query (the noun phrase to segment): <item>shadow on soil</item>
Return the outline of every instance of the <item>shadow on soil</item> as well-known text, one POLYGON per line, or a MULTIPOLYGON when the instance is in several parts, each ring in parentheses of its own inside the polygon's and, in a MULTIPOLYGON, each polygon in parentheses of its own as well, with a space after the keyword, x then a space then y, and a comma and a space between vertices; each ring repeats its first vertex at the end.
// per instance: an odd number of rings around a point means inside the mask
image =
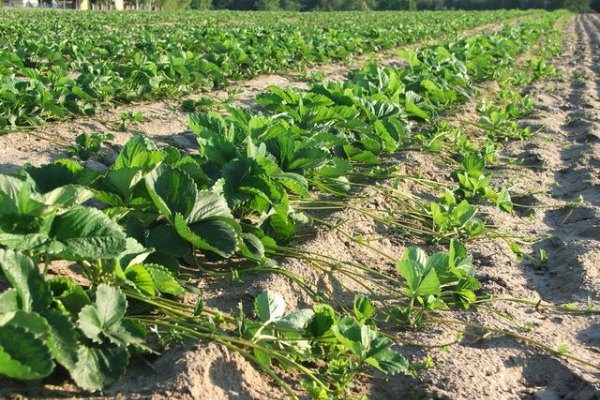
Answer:
MULTIPOLYGON (((535 288, 543 300, 553 302, 585 302, 589 298, 598 299, 599 295, 598 288, 590 288, 586 283, 587 275, 594 261, 590 259, 600 239, 600 217, 597 206, 600 205, 600 187, 594 183, 599 166, 593 164, 595 157, 587 157, 592 148, 591 144, 599 139, 591 132, 597 127, 589 101, 588 90, 599 88, 598 74, 581 79, 585 74, 583 67, 578 67, 575 75, 571 77, 570 91, 566 98, 570 111, 560 130, 566 134, 568 145, 560 151, 560 159, 563 167, 554 174, 554 187, 552 195, 572 204, 563 208, 546 212, 544 219, 551 237, 533 246, 533 254, 538 255, 542 249, 546 252, 549 260, 545 263, 533 263, 525 260, 520 265, 531 286, 535 288), (580 198, 584 200, 584 204, 577 204, 580 198)), ((583 66, 587 60, 585 39, 589 38, 592 49, 599 45, 598 31, 593 29, 590 17, 580 15, 576 30, 578 39, 576 58, 577 65, 583 66)))

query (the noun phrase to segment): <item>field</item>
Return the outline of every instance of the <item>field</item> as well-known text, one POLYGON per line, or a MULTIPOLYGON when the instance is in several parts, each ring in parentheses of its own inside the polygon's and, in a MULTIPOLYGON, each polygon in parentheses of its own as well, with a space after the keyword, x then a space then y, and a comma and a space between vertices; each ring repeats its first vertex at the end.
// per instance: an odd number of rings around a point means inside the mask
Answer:
POLYGON ((60 398, 64 397, 184 399, 600 399, 600 15, 536 10, 330 13, 250 12, 0 12, 0 398, 60 398))

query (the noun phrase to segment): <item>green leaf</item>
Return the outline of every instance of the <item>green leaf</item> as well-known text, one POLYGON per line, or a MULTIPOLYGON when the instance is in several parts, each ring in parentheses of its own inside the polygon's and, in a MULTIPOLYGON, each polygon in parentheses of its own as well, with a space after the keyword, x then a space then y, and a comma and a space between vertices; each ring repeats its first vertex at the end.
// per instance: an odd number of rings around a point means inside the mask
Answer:
POLYGON ((396 140, 399 138, 393 138, 393 133, 387 128, 391 128, 394 126, 385 124, 383 120, 378 120, 373 123, 373 127, 375 131, 381 140, 384 150, 388 152, 394 152, 398 148, 398 144, 396 140))
POLYGON ((144 265, 140 264, 129 265, 125 270, 124 273, 128 281, 137 289, 143 293, 150 296, 156 296, 156 289, 154 283, 153 277, 149 271, 144 265))
POLYGON ((262 322, 272 322, 282 317, 285 311, 285 301, 281 295, 270 291, 266 291, 260 293, 256 298, 254 304, 254 309, 257 316, 262 322))
POLYGON ((242 241, 240 244, 240 249, 242 254, 249 259, 260 260, 265 259, 265 248, 263 243, 256 235, 249 233, 242 233, 242 241))
POLYGON ((346 154, 349 159, 361 162, 367 164, 372 165, 376 165, 380 163, 379 158, 375 154, 370 151, 366 150, 361 150, 351 145, 344 145, 343 147, 346 154))
POLYGON ((65 209, 84 202, 94 197, 94 193, 90 189, 77 185, 67 185, 55 189, 43 195, 42 198, 45 204, 59 207, 65 209))
POLYGON ((362 325, 353 317, 345 317, 336 324, 332 326, 332 330, 337 340, 355 355, 362 359, 364 350, 363 342, 363 329, 364 325, 362 325))
MULTIPOLYGON (((448 262, 450 267, 458 267, 466 261, 469 265, 471 262, 466 248, 459 240, 452 239, 449 244, 448 257, 449 261, 448 262)), ((471 267, 471 265, 468 266, 471 267)))
POLYGON ((273 182, 272 177, 268 175, 265 169, 254 159, 248 158, 234 160, 230 162, 223 167, 223 191, 230 207, 233 209, 244 206, 252 208, 259 211, 265 211, 268 207, 269 203, 276 203, 280 201, 282 193, 273 182))
POLYGON ((152 249, 148 249, 141 245, 138 241, 130 237, 126 237, 126 248, 123 252, 119 257, 119 265, 123 268, 136 264, 142 263, 153 251, 152 249))
POLYGON ((371 302, 366 296, 362 295, 356 295, 354 301, 353 308, 356 318, 360 321, 365 321, 369 319, 374 317, 375 313, 375 308, 371 302))
POLYGON ((420 271, 422 267, 417 261, 404 257, 399 261, 397 263, 397 269, 401 276, 406 280, 408 288, 413 294, 417 289, 419 285, 421 277, 420 271))
POLYGON ((34 192, 32 186, 34 184, 32 180, 24 181, 16 177, 3 174, 0 174, 0 215, 38 214, 45 206, 34 198, 34 192))
POLYGON ((271 368, 272 360, 269 354, 269 353, 266 352, 257 348, 255 348, 253 352, 256 359, 258 363, 261 367, 265 369, 269 369, 271 368))
POLYGON ((542 249, 539 249, 539 254, 540 262, 543 263, 547 263, 548 259, 548 256, 546 250, 542 249))
POLYGON ((478 154, 470 153, 464 159, 462 163, 462 169, 466 172, 471 176, 477 178, 481 175, 483 170, 485 166, 485 159, 478 154))
POLYGON ((336 158, 331 159, 328 163, 316 171, 317 176, 324 177, 332 178, 336 178, 341 176, 350 174, 352 171, 352 167, 347 160, 335 157, 336 158))
POLYGON ((477 212, 477 207, 471 205, 465 200, 463 200, 453 209, 450 215, 454 226, 462 227, 474 217, 477 212))
POLYGON ((159 210, 167 219, 172 221, 176 212, 187 217, 193 209, 197 199, 197 190, 196 185, 192 178, 183 172, 167 165, 161 164, 146 175, 145 180, 147 189, 154 203, 159 210))
POLYGON ((19 296, 17 290, 13 288, 9 288, 0 294, 0 314, 13 312, 20 310, 19 296))
POLYGON ((200 249, 214 252, 223 257, 230 257, 236 251, 238 242, 238 233, 236 227, 237 223, 233 219, 224 217, 216 217, 203 221, 193 223, 188 226, 183 216, 176 214, 174 221, 174 226, 181 237, 188 241, 194 246, 200 249))
POLYGON ((407 114, 408 114, 426 121, 428 120, 430 116, 429 113, 418 106, 413 102, 413 100, 408 97, 407 96, 405 103, 405 110, 407 114))
POLYGON ((279 241, 286 242, 292 240, 296 232, 295 224, 292 218, 288 215, 282 215, 282 213, 275 213, 270 216, 266 221, 268 225, 263 224, 263 228, 267 234, 279 241))
POLYGON ((111 169, 117 170, 123 168, 136 168, 146 170, 150 170, 160 163, 165 158, 165 153, 156 149, 156 147, 151 141, 151 140, 142 135, 136 135, 126 143, 114 163, 111 169))
POLYGON ((282 173, 281 175, 277 176, 277 180, 286 188, 292 193, 302 197, 306 197, 309 195, 308 188, 308 184, 305 177, 296 173, 282 173))
POLYGON ((500 192, 497 193, 496 205, 501 209, 506 212, 510 213, 513 209, 513 205, 510 194, 506 188, 502 188, 500 192))
POLYGON ((50 233, 51 238, 60 245, 59 256, 69 260, 77 261, 84 259, 108 259, 118 257, 126 248, 126 237, 119 225, 99 210, 80 206, 76 206, 61 215, 55 217, 50 233))
POLYGON ((410 67, 413 68, 417 67, 422 64, 414 50, 408 49, 404 49, 406 50, 401 50, 397 52, 398 56, 399 56, 405 59, 410 67))
POLYGON ((173 295, 178 296, 183 295, 185 291, 173 276, 169 270, 164 267, 160 265, 154 264, 144 264, 145 268, 148 270, 151 275, 154 282, 154 286, 160 293, 173 295))
POLYGON ((57 163, 50 163, 37 168, 30 165, 26 165, 23 169, 35 182, 38 189, 39 190, 44 193, 49 192, 57 188, 76 183, 77 179, 76 174, 63 164, 57 163))
POLYGON ((440 293, 440 282, 437 276, 435 269, 428 260, 426 253, 422 249, 411 246, 405 250, 403 257, 397 263, 397 267, 398 271, 407 282, 409 296, 414 297, 418 296, 425 297, 431 295, 440 293))
POLYGON ((425 265, 425 269, 435 269, 437 272, 447 270, 449 266, 449 255, 441 252, 436 252, 428 257, 425 265))
MULTIPOLYGON (((48 240, 48 236, 44 233, 27 233, 23 234, 6 232, 1 232, 1 226, 0 229, 0 244, 8 248, 19 251, 27 251, 34 250, 44 245, 48 240)), ((33 229, 44 229, 43 225, 37 226, 37 222, 44 222, 40 220, 36 220, 29 226, 33 229)), ((0 220, 0 224, 5 221, 0 220)), ((21 219, 21 221, 25 221, 25 219, 21 219)))
POLYGON ((134 194, 134 190, 144 177, 143 171, 136 168, 123 168, 117 169, 112 169, 94 183, 94 187, 97 188, 96 193, 96 198, 106 204, 116 207, 125 205, 130 203, 134 194))
POLYGON ((80 346, 78 350, 78 360, 75 369, 71 372, 71 376, 79 387, 89 391, 95 391, 100 390, 118 381, 124 373, 129 360, 129 353, 125 347, 110 345, 104 345, 100 347, 92 347, 80 346))
POLYGON ((448 224, 448 219, 442 211, 440 206, 438 203, 432 202, 430 205, 432 217, 432 222, 433 220, 434 227, 444 227, 448 224))
POLYGON ((523 252, 520 248, 518 244, 519 243, 513 242, 510 243, 510 248, 512 252, 516 255, 518 260, 521 260, 524 254, 523 252))
POLYGON ((200 155, 204 156, 212 163, 219 166, 223 165, 237 157, 237 149, 234 142, 234 130, 232 126, 228 126, 223 117, 217 113, 209 112, 211 113, 193 114, 188 119, 188 124, 193 132, 197 135, 200 155))
POLYGON ((217 193, 209 191, 203 191, 199 192, 192 210, 186 218, 186 223, 192 223, 206 220, 215 217, 224 217, 231 218, 232 216, 226 200, 223 196, 217 193))
POLYGON ((202 314, 204 308, 204 304, 202 298, 198 298, 194 308, 194 316, 198 316, 202 314))
POLYGON ((100 284, 96 290, 96 299, 94 305, 88 305, 83 308, 79 314, 78 326, 85 335, 96 342, 101 342, 99 335, 103 333, 110 336, 112 332, 119 329, 121 321, 126 312, 127 304, 126 298, 118 289, 105 284, 100 284))
POLYGON ((149 231, 146 242, 147 246, 155 248, 158 252, 170 255, 177 258, 181 258, 191 253, 191 247, 190 243, 184 240, 177 232, 174 227, 168 224, 161 224, 149 231))
POLYGON ((308 326, 313 319, 315 312, 310 309, 299 309, 301 310, 296 310, 284 316, 280 319, 276 321, 276 326, 277 326, 286 330, 292 330, 298 332, 303 332, 308 326))
POLYGON ((0 249, 0 269, 8 281, 18 294, 20 309, 24 311, 41 311, 45 309, 50 305, 52 297, 49 287, 42 274, 29 258, 22 254, 11 250, 0 249))
POLYGON ((383 350, 366 359, 365 362, 387 374, 392 375, 398 373, 408 373, 410 365, 407 359, 398 353, 389 348, 383 350))
POLYGON ((54 277, 48 281, 54 298, 55 303, 60 304, 62 309, 63 309, 73 316, 77 316, 83 307, 91 303, 89 297, 82 287, 76 284, 71 280, 65 277, 54 277))
POLYGON ((330 330, 336 322, 337 324, 337 317, 332 307, 328 305, 317 305, 312 308, 315 314, 313 318, 308 327, 308 331, 316 338, 321 338, 325 336, 332 331, 330 330))
POLYGON ((69 318, 56 310, 47 310, 43 315, 49 326, 50 339, 48 343, 52 353, 57 362, 63 366, 72 373, 76 366, 77 359, 78 337, 75 327, 69 318))
POLYGON ((418 287, 415 293, 419 296, 425 297, 431 295, 439 295, 441 291, 440 282, 436 273, 435 269, 431 268, 422 278, 418 287))
POLYGON ((27 380, 41 379, 49 375, 54 370, 54 365, 50 351, 42 338, 23 327, 9 324, 0 327, 0 374, 4 375, 11 378, 27 380))
POLYGON ((37 313, 33 312, 19 311, 3 314, 0 315, 0 326, 18 326, 34 334, 45 341, 49 339, 49 326, 46 320, 37 313))
POLYGON ((94 305, 85 306, 79 314, 78 327, 87 337, 98 343, 104 343, 106 339, 115 344, 125 347, 132 345, 145 349, 143 345, 144 340, 140 331, 130 324, 126 324, 123 320, 127 307, 127 303, 126 298, 118 288, 112 287, 106 284, 100 284, 96 290, 96 299, 94 305))

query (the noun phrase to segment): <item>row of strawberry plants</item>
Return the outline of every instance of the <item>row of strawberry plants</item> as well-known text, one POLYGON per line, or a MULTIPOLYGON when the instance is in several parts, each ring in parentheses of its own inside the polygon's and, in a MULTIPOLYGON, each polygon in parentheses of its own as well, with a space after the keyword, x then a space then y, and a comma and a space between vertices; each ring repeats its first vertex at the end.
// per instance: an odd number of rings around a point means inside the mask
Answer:
POLYGON ((67 118, 76 115, 92 115, 98 107, 106 107, 113 103, 153 99, 186 93, 193 89, 222 85, 229 79, 237 79, 311 63, 342 59, 354 54, 396 47, 404 44, 452 33, 493 21, 533 13, 518 11, 500 11, 473 13, 457 12, 418 14, 396 13, 358 14, 259 14, 257 18, 244 14, 174 14, 151 18, 157 25, 149 25, 145 14, 34 13, 13 11, 1 13, 0 30, 0 129, 36 126, 43 121, 67 118), (294 23, 281 22, 280 18, 292 18, 294 23), (241 25, 233 30, 230 21, 235 21, 241 25))
MULTIPOLYGON (((257 296, 253 318, 204 308, 201 302, 189 307, 171 299, 184 293, 184 276, 177 273, 181 263, 209 270, 208 263, 223 257, 244 267, 285 274, 273 261, 274 255, 296 255, 292 250, 279 246, 295 236, 295 226, 310 219, 293 206, 310 197, 309 188, 343 196, 358 179, 383 175, 387 172, 378 165, 382 154, 395 152, 419 139, 412 131, 415 121, 430 121, 442 111, 465 100, 473 91, 475 82, 496 77, 497 65, 506 65, 545 33, 559 14, 550 14, 540 21, 505 28, 495 34, 467 38, 405 54, 408 66, 383 68, 372 65, 356 73, 348 82, 317 84, 307 91, 274 89, 256 99, 265 112, 231 108, 228 117, 213 113, 190 116, 190 127, 198 136, 199 154, 184 154, 172 147, 160 148, 139 135, 128 142, 107 171, 91 171, 73 160, 60 160, 38 168, 27 166, 16 176, 0 175, 1 228, 0 233, 2 279, 12 287, 0 295, 2 373, 13 378, 38 379, 52 372, 54 361, 65 367, 80 387, 95 391, 116 381, 127 364, 130 352, 151 351, 142 341, 147 326, 163 341, 178 337, 212 340, 247 356, 294 396, 293 392, 277 374, 273 364, 298 371, 306 378, 304 387, 316 398, 343 396, 357 372, 368 364, 387 373, 409 372, 407 360, 390 349, 392 342, 376 329, 373 304, 363 296, 355 300, 353 315, 343 317, 326 304, 284 315, 283 299, 270 291, 257 296), (81 286, 66 278, 49 278, 34 266, 41 264, 48 268, 53 260, 69 260, 82 266, 85 283, 81 286), (160 313, 126 317, 127 297, 130 303, 150 305, 160 313), (316 359, 324 359, 326 367, 314 367, 316 359)), ((465 248, 452 232, 442 237, 449 243, 448 252, 426 256, 420 249, 410 248, 397 267, 403 281, 387 276, 403 300, 397 311, 415 320, 414 308, 440 309, 452 305, 470 306, 475 300, 476 283, 465 248)))

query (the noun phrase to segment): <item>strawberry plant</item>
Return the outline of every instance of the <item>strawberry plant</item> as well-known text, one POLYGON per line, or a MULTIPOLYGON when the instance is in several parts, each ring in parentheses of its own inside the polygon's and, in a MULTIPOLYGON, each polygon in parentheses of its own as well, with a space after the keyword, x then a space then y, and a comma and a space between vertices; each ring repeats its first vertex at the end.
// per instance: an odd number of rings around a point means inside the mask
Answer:
MULTIPOLYGON (((306 381, 304 386, 313 398, 337 398, 344 395, 349 389, 353 377, 366 366, 370 366, 387 374, 408 373, 409 365, 406 359, 391 349, 392 341, 380 333, 374 322, 375 308, 368 298, 358 295, 354 301, 354 315, 342 317, 329 305, 318 305, 310 309, 300 309, 285 315, 285 301, 274 292, 261 292, 254 301, 254 311, 257 319, 241 318, 239 328, 243 336, 257 343, 263 342, 266 347, 276 346, 283 348, 298 361, 308 362, 317 357, 324 357, 326 364, 317 371, 321 379, 306 381), (328 386, 323 386, 318 382, 327 382, 328 386)), ((265 367, 269 368, 272 361, 268 354, 254 351, 265 367)))
POLYGON ((117 381, 123 374, 127 366, 131 351, 145 351, 149 350, 144 344, 145 331, 142 326, 124 318, 127 307, 127 299, 120 290, 104 284, 99 285, 94 292, 88 293, 66 278, 54 278, 47 280, 28 257, 18 252, 0 249, 0 268, 2 279, 7 281, 11 287, 0 295, 0 373, 9 377, 27 380, 39 379, 48 376, 58 364, 65 368, 79 387, 91 391, 99 390, 117 381))
POLYGON ((460 169, 454 172, 453 177, 459 183, 459 187, 454 193, 455 197, 459 200, 465 199, 473 201, 483 198, 487 199, 491 201, 504 211, 511 212, 513 205, 508 191, 504 187, 499 191, 495 191, 490 185, 491 179, 484 174, 485 162, 485 158, 476 153, 468 155, 464 158, 460 169))
POLYGON ((439 199, 439 202, 434 202, 430 203, 431 222, 433 230, 436 234, 435 240, 448 241, 451 237, 462 238, 469 238, 477 236, 483 233, 486 229, 485 224, 481 219, 476 218, 478 209, 466 200, 458 202, 453 193, 447 190, 439 199))
POLYGON ((58 12, 48 12, 43 18, 25 13, 2 12, 2 37, 0 41, 1 68, 0 81, 0 129, 13 129, 38 125, 45 121, 63 119, 76 115, 90 115, 111 104, 170 97, 189 93, 194 89, 225 85, 227 81, 261 74, 300 68, 306 65, 348 58, 352 55, 392 48, 428 38, 438 37, 494 21, 539 13, 535 11, 502 10, 476 13, 458 12, 435 12, 425 16, 408 13, 389 12, 373 14, 367 18, 359 14, 344 14, 341 18, 336 14, 293 14, 294 24, 285 23, 288 14, 262 14, 239 19, 226 12, 211 13, 211 18, 199 19, 195 13, 163 13, 150 19, 138 13, 104 16, 80 14, 66 16, 58 12), (114 31, 110 38, 105 35, 108 24, 114 31), (187 26, 184 31, 177 26, 187 26))
MULTIPOLYGON (((439 122, 443 113, 464 102, 476 92, 476 83, 497 77, 513 65, 514 58, 536 41, 560 13, 484 35, 477 35, 402 53, 407 64, 383 67, 372 62, 343 82, 314 83, 307 90, 272 88, 257 98, 261 110, 227 106, 226 113, 211 112, 210 104, 191 102, 188 123, 198 142, 198 151, 187 153, 170 146, 160 147, 141 135, 132 136, 106 170, 96 171, 70 158, 37 167, 27 165, 16 175, 0 175, 0 281, 9 288, 0 293, 0 374, 17 379, 42 379, 61 364, 81 388, 95 392, 119 380, 132 355, 187 339, 211 341, 245 356, 295 399, 300 385, 312 398, 345 398, 351 395, 355 378, 371 367, 386 374, 413 372, 405 358, 394 350, 392 339, 377 327, 378 321, 394 319, 414 327, 447 309, 470 307, 479 302, 471 259, 462 243, 488 232, 474 202, 486 198, 509 212, 511 204, 507 190, 493 191, 486 166, 496 161, 497 140, 509 138, 495 133, 512 131, 518 117, 532 111, 532 102, 506 85, 501 94, 505 105, 483 105, 479 111, 492 121, 484 140, 439 122), (312 209, 340 209, 367 180, 401 176, 385 165, 387 155, 414 148, 438 152, 452 163, 461 163, 454 176, 459 188, 447 190, 433 203, 393 188, 380 189, 397 207, 370 209, 351 204, 352 209, 410 239, 418 237, 449 247, 429 255, 418 247, 409 247, 399 260, 372 246, 362 235, 353 235, 308 213, 312 209), (244 272, 281 273, 311 295, 315 306, 288 311, 282 296, 270 291, 257 294, 252 310, 223 311, 205 307, 201 299, 192 305, 180 298, 192 284, 179 266, 198 269, 198 278, 227 276, 240 283, 244 272), (397 263, 395 273, 284 246, 298 236, 298 227, 317 222, 397 263), (333 307, 302 278, 276 264, 279 257, 296 257, 329 274, 343 273, 366 291, 373 284, 390 295, 390 303, 357 295, 350 311, 333 307), (53 261, 75 262, 83 275, 78 280, 54 276, 53 261), (128 304, 136 304, 136 314, 128 313, 128 304), (423 123, 435 127, 429 133, 423 123)), ((26 124, 88 112, 95 106, 180 94, 191 89, 289 66, 289 59, 317 62, 418 39, 418 35, 438 35, 477 20, 447 22, 444 26, 422 22, 408 34, 393 24, 371 41, 363 40, 364 26, 353 17, 334 33, 313 23, 323 16, 304 16, 299 30, 260 15, 272 24, 260 30, 250 23, 232 33, 223 28, 226 18, 191 26, 190 31, 136 27, 108 47, 100 32, 104 22, 118 17, 90 15, 90 35, 77 51, 62 44, 51 52, 43 39, 39 46, 7 29, 9 39, 0 38, 1 54, 17 54, 1 65, 10 89, 1 92, 3 126, 26 124), (103 53, 105 64, 92 64, 95 53, 103 53), (144 47, 128 44, 144 36, 144 47), (29 93, 25 104, 20 90, 29 93)), ((104 138, 84 134, 70 151, 82 161, 99 151, 104 138)), ((403 176, 437 191, 445 186, 429 178, 403 176)), ((30 15, 16 17, 22 27, 31 26, 30 15)), ((136 21, 139 15, 122 14, 121 23, 136 21)), ((194 15, 172 15, 174 21, 189 21, 194 15)), ((50 13, 49 21, 62 21, 62 16, 50 13)), ((381 14, 389 22, 401 16, 381 14)), ((484 15, 510 15, 503 11, 484 15)))
POLYGON ((406 306, 397 306, 395 312, 397 312, 403 322, 413 325, 420 323, 428 312, 433 312, 437 310, 447 310, 450 305, 467 308, 474 304, 477 298, 475 292, 479 284, 473 273, 473 265, 465 247, 458 241, 450 240, 448 252, 438 252, 428 256, 421 248, 411 247, 405 250, 402 258, 397 262, 396 266, 399 273, 405 281, 406 285, 405 293, 410 303, 406 306))
POLYGON ((495 141, 510 140, 524 140, 528 138, 533 134, 529 127, 521 128, 516 120, 520 113, 517 108, 510 104, 502 108, 492 106, 480 110, 485 114, 479 120, 480 126, 485 130, 487 135, 495 141))
POLYGON ((84 132, 76 137, 74 144, 67 147, 67 152, 71 155, 76 157, 85 162, 93 156, 98 155, 104 143, 113 139, 114 135, 108 132, 101 132, 90 133, 84 132))
POLYGON ((129 127, 144 121, 144 116, 142 112, 138 111, 139 112, 125 112, 120 114, 119 117, 120 121, 119 128, 120 131, 126 131, 129 127))

